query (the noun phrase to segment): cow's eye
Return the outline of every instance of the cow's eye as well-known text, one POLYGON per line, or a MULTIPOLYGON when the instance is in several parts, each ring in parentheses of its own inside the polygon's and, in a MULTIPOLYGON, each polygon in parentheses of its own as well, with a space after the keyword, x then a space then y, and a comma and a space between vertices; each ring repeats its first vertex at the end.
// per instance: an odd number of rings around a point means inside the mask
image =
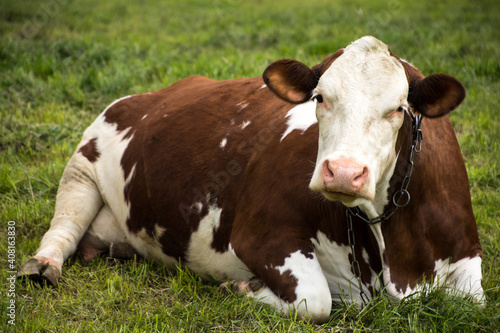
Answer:
POLYGON ((404 106, 399 106, 397 110, 397 112, 402 112, 407 110, 408 109, 404 106))
POLYGON ((323 102, 323 98, 321 94, 316 94, 318 95, 313 96, 313 100, 316 99, 318 103, 322 103, 323 102))

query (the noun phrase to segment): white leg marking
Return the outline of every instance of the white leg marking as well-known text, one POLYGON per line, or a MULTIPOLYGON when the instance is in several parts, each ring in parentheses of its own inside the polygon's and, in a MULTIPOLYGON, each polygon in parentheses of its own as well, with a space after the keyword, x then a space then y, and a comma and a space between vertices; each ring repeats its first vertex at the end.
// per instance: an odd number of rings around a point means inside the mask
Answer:
MULTIPOLYGON (((408 287, 402 292, 398 290, 393 282, 389 282, 386 286, 387 292, 398 299, 402 299, 406 297, 411 297, 418 296, 420 293, 429 291, 438 287, 444 287, 448 294, 461 297, 469 295, 473 297, 479 304, 485 304, 484 292, 481 283, 481 257, 475 257, 473 258, 464 258, 454 263, 450 263, 450 259, 436 261, 434 271, 437 274, 433 281, 417 285, 415 288, 408 287)), ((384 263, 384 276, 386 271, 390 278, 390 269, 384 263)))
POLYGON ((232 280, 237 280, 241 281, 250 279, 253 275, 240 259, 238 259, 231 247, 228 251, 221 253, 214 250, 211 245, 213 241, 214 232, 218 229, 220 222, 220 218, 222 210, 215 206, 211 206, 208 213, 201 221, 197 231, 191 235, 187 257, 187 267, 201 275, 205 279, 209 280, 214 278, 219 281, 232 280))
POLYGON ((399 300, 409 296, 415 296, 422 292, 439 286, 448 287, 447 291, 451 294, 464 295, 470 294, 480 303, 484 303, 484 293, 481 284, 481 258, 479 257, 461 259, 455 263, 450 264, 450 259, 436 261, 434 269, 436 276, 434 280, 430 283, 419 284, 414 288, 407 287, 404 291, 400 291, 391 280, 390 267, 386 265, 383 256, 385 249, 385 244, 380 224, 370 225, 370 226, 379 246, 379 250, 381 254, 381 258, 383 265, 383 280, 388 281, 385 286, 386 292, 392 296, 399 300))
POLYGON ((439 260, 435 262, 436 282, 440 286, 451 287, 447 290, 451 295, 464 296, 471 295, 475 300, 482 304, 485 302, 484 294, 481 282, 482 278, 481 271, 481 263, 482 259, 478 256, 471 258, 464 258, 454 263, 450 263, 450 260, 439 260))
POLYGON ((298 250, 286 258, 283 266, 274 267, 271 269, 276 269, 282 274, 289 271, 297 280, 297 286, 295 290, 297 298, 293 303, 288 303, 278 297, 267 287, 263 288, 252 295, 261 301, 268 304, 275 305, 277 309, 286 314, 295 310, 300 318, 308 318, 320 322, 328 320, 331 311, 332 299, 328 284, 315 254, 312 254, 313 258, 308 258, 298 250))

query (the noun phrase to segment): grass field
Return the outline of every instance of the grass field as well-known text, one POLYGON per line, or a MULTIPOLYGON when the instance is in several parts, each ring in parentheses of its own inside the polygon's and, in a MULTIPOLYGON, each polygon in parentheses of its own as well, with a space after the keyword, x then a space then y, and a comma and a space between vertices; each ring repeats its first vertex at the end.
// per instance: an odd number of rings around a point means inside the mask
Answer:
POLYGON ((362 332, 496 332, 500 330, 500 40, 500 3, 496 0, 390 1, 292 0, 254 1, 233 0, 197 1, 147 0, 123 3, 117 0, 1 0, 0 5, 0 278, 2 296, 0 300, 0 332, 157 332, 281 331, 362 332), (103 258, 87 263, 76 257, 65 265, 60 287, 53 289, 15 283, 15 298, 9 298, 8 221, 15 221, 15 270, 33 254, 52 217, 58 183, 64 167, 85 129, 108 104, 122 96, 159 89, 189 75, 204 75, 216 79, 259 76, 271 61, 286 57, 298 59, 312 66, 339 48, 366 34, 374 35, 390 45, 393 52, 411 62, 425 74, 444 72, 455 76, 465 85, 468 95, 461 107, 451 115, 468 169, 473 204, 484 252, 483 282, 488 302, 483 309, 438 291, 407 302, 392 304, 382 295, 364 309, 339 305, 334 306, 329 324, 317 325, 298 321, 293 316, 281 317, 271 308, 245 298, 217 296, 217 285, 204 282, 184 269, 172 273, 152 262, 129 262, 120 266, 108 267, 103 258), (15 299, 15 326, 8 323, 8 308, 10 299, 15 299))

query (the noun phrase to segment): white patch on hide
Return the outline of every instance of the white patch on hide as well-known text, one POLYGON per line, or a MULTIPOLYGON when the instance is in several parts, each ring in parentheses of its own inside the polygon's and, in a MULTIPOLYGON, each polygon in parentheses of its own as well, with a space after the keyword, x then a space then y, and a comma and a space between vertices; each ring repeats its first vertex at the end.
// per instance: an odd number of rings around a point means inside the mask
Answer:
POLYGON ((249 124, 250 126, 251 121, 245 121, 241 123, 240 126, 241 129, 245 129, 249 124))
POLYGON ((241 112, 244 109, 249 105, 247 101, 243 101, 241 102, 237 104, 236 103, 237 111, 237 112, 241 112))
MULTIPOLYGON (((335 242, 330 241, 324 233, 318 231, 317 239, 312 239, 315 248, 315 252, 324 274, 327 280, 332 297, 334 302, 342 302, 362 304, 358 282, 351 270, 351 264, 349 258, 351 251, 350 247, 346 245, 340 245, 335 242)), ((362 288, 369 298, 371 298, 369 291, 365 288, 362 288)), ((372 281, 375 274, 372 273, 372 281)))
POLYGON ((223 138, 219 145, 220 148, 222 149, 226 146, 227 142, 227 138, 223 138))
POLYGON ((295 130, 299 130, 303 132, 307 130, 313 124, 318 123, 315 115, 316 101, 310 101, 296 106, 287 112, 286 118, 288 118, 287 123, 287 128, 283 134, 280 141, 283 141, 288 134, 295 130))

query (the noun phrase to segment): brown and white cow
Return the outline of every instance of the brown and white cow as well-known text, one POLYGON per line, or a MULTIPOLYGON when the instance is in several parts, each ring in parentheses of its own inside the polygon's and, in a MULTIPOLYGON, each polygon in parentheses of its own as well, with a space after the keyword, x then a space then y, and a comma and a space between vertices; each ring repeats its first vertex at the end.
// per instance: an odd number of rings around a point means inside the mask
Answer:
POLYGON ((204 278, 222 281, 235 280, 237 289, 275 306, 283 312, 297 311, 298 315, 321 322, 328 319, 333 301, 358 302, 382 290, 398 300, 432 286, 448 286, 450 292, 482 302, 484 297, 481 285, 481 248, 471 204, 466 171, 459 147, 447 113, 459 105, 465 96, 464 87, 454 78, 443 73, 425 77, 413 66, 392 54, 387 45, 372 37, 363 37, 311 68, 295 60, 280 60, 268 66, 262 78, 216 81, 202 77, 189 77, 161 90, 122 98, 108 107, 85 132, 61 179, 54 218, 36 254, 20 271, 19 275, 57 284, 65 260, 79 249, 87 260, 108 249, 130 246, 141 255, 174 267, 180 260, 204 278), (393 194, 402 192, 406 206, 394 211, 393 194), (370 223, 379 216, 387 216, 393 214, 379 223, 370 223))

